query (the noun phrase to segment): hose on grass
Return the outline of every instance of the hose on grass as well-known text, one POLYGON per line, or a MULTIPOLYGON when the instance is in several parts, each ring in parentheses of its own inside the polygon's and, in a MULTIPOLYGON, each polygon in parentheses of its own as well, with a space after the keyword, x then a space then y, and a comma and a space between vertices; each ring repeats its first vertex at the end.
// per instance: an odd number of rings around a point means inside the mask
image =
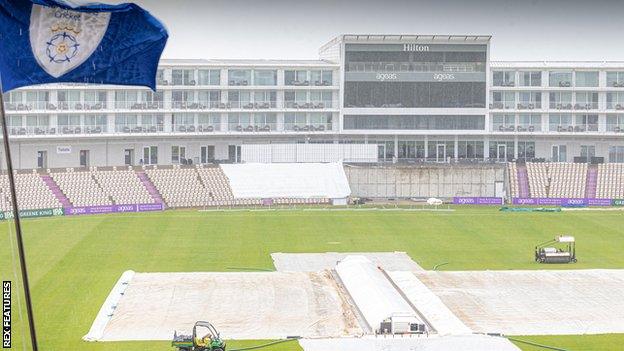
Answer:
POLYGON ((505 337, 509 340, 517 342, 522 343, 541 348, 550 350, 561 351, 569 351, 569 350, 552 346, 541 344, 535 342, 524 340, 514 338, 510 337, 505 337))
POLYGON ((240 351, 255 350, 265 348, 270 346, 288 342, 295 341, 301 339, 298 337, 294 338, 289 338, 281 340, 279 340, 267 343, 248 347, 235 349, 231 349, 228 351, 240 351))
POLYGON ((449 264, 449 262, 445 262, 437 264, 433 267, 434 272, 436 270, 437 270, 438 267, 449 264))

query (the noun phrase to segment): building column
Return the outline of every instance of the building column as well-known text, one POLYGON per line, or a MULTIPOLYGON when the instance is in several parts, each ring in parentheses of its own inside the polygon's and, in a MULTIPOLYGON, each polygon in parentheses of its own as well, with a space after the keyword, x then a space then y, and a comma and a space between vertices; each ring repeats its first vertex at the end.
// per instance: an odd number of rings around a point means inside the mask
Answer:
POLYGON ((454 140, 454 159, 458 159, 458 158, 459 146, 458 148, 459 136, 457 135, 455 135, 454 140))

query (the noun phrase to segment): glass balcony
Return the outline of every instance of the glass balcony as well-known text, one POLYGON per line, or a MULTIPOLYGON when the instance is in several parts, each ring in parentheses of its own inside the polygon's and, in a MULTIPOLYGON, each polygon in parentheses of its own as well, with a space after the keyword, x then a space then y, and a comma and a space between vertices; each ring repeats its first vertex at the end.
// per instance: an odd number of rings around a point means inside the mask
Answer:
POLYGON ((250 132, 248 133, 257 132, 269 132, 277 130, 277 123, 255 124, 245 124, 245 125, 234 123, 228 123, 228 131, 239 132, 250 132))
POLYGON ((347 71, 356 72, 485 72, 485 63, 479 62, 396 62, 348 62, 347 71))
POLYGON ((520 101, 517 105, 517 109, 522 110, 526 110, 541 109, 542 107, 541 101, 520 101))
POLYGON ((302 132, 315 132, 332 131, 332 123, 313 123, 309 124, 303 123, 285 123, 283 128, 287 131, 302 132))
POLYGON ((164 124, 141 124, 143 125, 135 124, 121 124, 115 126, 115 132, 118 133, 155 133, 164 131, 164 124))

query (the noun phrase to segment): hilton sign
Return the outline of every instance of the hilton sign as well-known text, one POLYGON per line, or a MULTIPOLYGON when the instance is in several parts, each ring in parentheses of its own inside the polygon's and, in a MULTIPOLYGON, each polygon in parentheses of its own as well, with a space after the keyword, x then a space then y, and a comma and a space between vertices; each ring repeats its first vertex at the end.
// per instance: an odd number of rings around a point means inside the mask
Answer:
POLYGON ((403 51, 412 52, 426 52, 430 51, 430 49, 428 45, 410 44, 404 44, 403 47, 403 51))

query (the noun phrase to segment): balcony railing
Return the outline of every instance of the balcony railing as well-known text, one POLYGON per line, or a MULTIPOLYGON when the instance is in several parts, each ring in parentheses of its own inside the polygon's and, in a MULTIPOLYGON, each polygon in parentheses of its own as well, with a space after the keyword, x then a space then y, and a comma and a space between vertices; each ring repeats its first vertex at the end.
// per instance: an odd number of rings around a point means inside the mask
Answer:
POLYGON ((267 132, 276 131, 277 127, 276 123, 259 124, 249 125, 244 125, 233 123, 228 123, 228 131, 239 132, 267 132))
POLYGON ((567 125, 549 124, 549 131, 553 132, 564 133, 575 133, 594 132, 598 132, 598 124, 578 125, 567 125))
POLYGON ((490 109, 514 109, 514 107, 516 107, 515 101, 496 101, 498 102, 494 102, 489 105, 490 109))
POLYGON ((493 131, 498 132, 534 132, 541 131, 541 125, 525 124, 516 125, 514 124, 493 124, 493 131))
POLYGON ((598 103, 596 102, 578 102, 574 104, 574 110, 593 110, 598 109, 598 103))
POLYGON ((526 110, 526 109, 530 110, 537 109, 541 109, 542 105, 540 101, 520 101, 517 105, 517 109, 522 110, 526 110))
POLYGON ((565 110, 571 110, 573 109, 573 105, 571 101, 551 101, 549 104, 550 109, 565 110))
POLYGON ((609 132, 620 133, 624 133, 624 123, 622 124, 607 124, 606 126, 606 130, 609 132))
POLYGON ((115 126, 115 133, 153 133, 164 132, 164 124, 146 124, 142 125, 134 124, 124 124, 126 125, 121 124, 115 126))
POLYGON ((439 62, 350 62, 348 65, 348 71, 355 72, 485 72, 485 63, 479 62, 447 62, 443 63, 439 62))
POLYGON ((611 102, 607 103, 607 109, 614 110, 624 110, 624 102, 611 102))
POLYGON ((332 101, 320 101, 302 102, 286 101, 284 106, 288 109, 317 109, 332 108, 333 104, 332 101))
POLYGON ((164 103, 161 101, 142 102, 132 101, 116 101, 115 104, 116 109, 129 110, 158 110, 164 108, 164 103))
POLYGON ((315 132, 332 131, 332 123, 314 123, 310 124, 300 123, 285 123, 283 128, 287 131, 302 132, 315 132))

